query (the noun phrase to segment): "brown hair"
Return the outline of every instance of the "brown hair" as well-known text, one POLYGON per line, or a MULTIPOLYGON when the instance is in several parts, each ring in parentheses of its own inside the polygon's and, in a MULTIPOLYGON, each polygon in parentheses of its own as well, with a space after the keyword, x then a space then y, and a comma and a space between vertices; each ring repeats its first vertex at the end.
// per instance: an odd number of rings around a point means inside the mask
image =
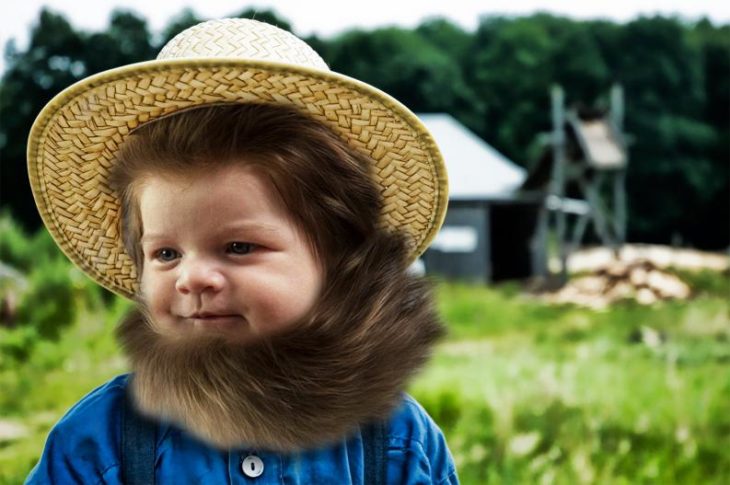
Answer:
POLYGON ((226 104, 190 109, 143 125, 132 133, 120 148, 115 166, 111 169, 110 184, 120 197, 122 207, 121 230, 124 246, 140 274, 144 268, 140 241, 143 231, 135 190, 137 182, 145 176, 155 174, 194 174, 227 165, 241 163, 258 167, 268 177, 284 204, 303 233, 326 271, 332 268, 333 261, 353 250, 376 231, 382 202, 377 186, 369 174, 370 161, 321 123, 289 107, 263 104, 226 104))

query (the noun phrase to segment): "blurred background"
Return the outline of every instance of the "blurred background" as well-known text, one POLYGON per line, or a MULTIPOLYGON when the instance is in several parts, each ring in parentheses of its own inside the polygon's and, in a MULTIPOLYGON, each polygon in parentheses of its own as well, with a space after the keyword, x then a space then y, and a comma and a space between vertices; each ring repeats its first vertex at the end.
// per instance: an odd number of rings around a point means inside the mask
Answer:
POLYGON ((128 368, 111 332, 130 304, 92 283, 61 254, 40 222, 27 181, 25 152, 28 133, 35 116, 53 96, 74 82, 106 69, 154 58, 162 45, 186 27, 215 17, 246 17, 269 22, 296 33, 320 53, 331 69, 372 84, 402 101, 423 120, 443 150, 450 176, 449 212, 443 229, 418 265, 434 282, 437 299, 450 333, 410 390, 444 429, 464 483, 730 483, 730 168, 730 9, 721 2, 585 2, 516 0, 496 11, 484 2, 367 2, 367 6, 310 1, 243 2, 220 0, 198 5, 167 1, 31 1, 4 3, 0 8, 0 39, 3 49, 0 99, 0 484, 21 483, 40 455, 49 428, 85 393, 128 368))

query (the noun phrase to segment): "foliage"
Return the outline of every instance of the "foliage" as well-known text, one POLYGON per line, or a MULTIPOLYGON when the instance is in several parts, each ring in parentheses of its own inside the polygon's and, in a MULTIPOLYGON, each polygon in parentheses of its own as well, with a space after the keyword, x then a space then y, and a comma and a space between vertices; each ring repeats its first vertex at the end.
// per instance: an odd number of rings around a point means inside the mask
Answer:
POLYGON ((73 323, 82 309, 97 309, 103 305, 103 291, 87 279, 82 272, 70 264, 54 243, 48 232, 41 228, 32 236, 28 236, 9 214, 5 213, 0 216, 0 262, 20 272, 24 285, 0 285, 1 297, 7 292, 14 292, 18 299, 11 329, 0 328, 0 360, 25 360, 32 351, 33 346, 40 340, 56 340, 63 329, 73 323))
POLYGON ((30 237, 6 210, 0 216, 0 260, 23 272, 30 272, 34 267, 46 265, 51 261, 62 259, 62 254, 47 231, 40 230, 30 237))
MULTIPOLYGON (((39 340, 31 348, 30 355, 23 362, 7 358, 4 350, 0 350, 0 388, 4 390, 0 395, 0 414, 3 420, 22 423, 26 431, 25 437, 11 443, 0 437, 0 484, 12 485, 23 482, 32 467, 37 461, 50 427, 81 397, 95 387, 113 376, 125 371, 125 364, 114 341, 112 331, 113 326, 129 308, 129 303, 115 297, 112 304, 103 312, 81 312, 73 325, 64 329, 57 341, 39 340)), ((0 328, 0 342, 5 342, 6 336, 22 331, 23 326, 4 332, 0 328)))
POLYGON ((730 444, 730 417, 727 398, 730 382, 726 369, 730 358, 730 305, 726 299, 730 285, 729 275, 707 272, 682 275, 701 287, 696 300, 688 302, 667 302, 650 308, 624 302, 600 313, 572 306, 550 307, 524 297, 512 287, 493 289, 447 284, 439 286, 441 309, 451 328, 450 340, 441 346, 429 368, 413 384, 412 391, 445 431, 464 483, 726 483, 730 475, 730 460, 725 451, 730 444), (646 332, 659 337, 656 341, 644 336, 646 332))
POLYGON ((21 326, 32 326, 36 331, 39 338, 56 339, 62 328, 72 323, 75 319, 78 311, 77 300, 74 296, 74 285, 71 278, 74 269, 60 259, 54 261, 49 264, 37 267, 29 276, 30 288, 24 295, 18 309, 18 319, 21 326))
POLYGON ((425 37, 416 32, 394 27, 379 29, 373 32, 352 31, 332 40, 323 54, 332 69, 346 74, 380 88, 412 108, 427 112, 456 110, 463 111, 466 116, 474 118, 478 114, 479 104, 473 102, 475 95, 465 82, 457 59, 429 42, 425 37))
POLYGON ((26 284, 13 286, 0 285, 0 296, 4 297, 7 291, 20 291, 17 313, 9 326, 0 326, 0 415, 3 421, 22 415, 24 438, 12 444, 0 432, 0 483, 21 483, 35 462, 49 428, 69 405, 78 398, 78 390, 91 386, 101 378, 109 375, 109 367, 119 370, 122 364, 113 357, 119 353, 111 336, 109 320, 116 321, 130 305, 112 298, 88 279, 64 257, 44 228, 32 236, 27 235, 8 213, 0 214, 0 262, 19 271, 26 284))

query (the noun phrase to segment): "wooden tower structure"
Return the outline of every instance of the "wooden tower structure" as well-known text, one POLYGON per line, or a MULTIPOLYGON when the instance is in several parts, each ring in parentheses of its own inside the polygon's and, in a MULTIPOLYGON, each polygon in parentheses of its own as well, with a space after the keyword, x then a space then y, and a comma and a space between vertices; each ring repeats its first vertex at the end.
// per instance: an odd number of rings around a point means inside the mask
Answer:
POLYGON ((628 162, 627 137, 623 131, 623 90, 618 84, 611 89, 610 108, 607 112, 587 114, 576 109, 566 109, 564 90, 556 85, 551 90, 552 112, 552 131, 544 137, 549 145, 523 187, 527 190, 538 190, 545 195, 545 208, 542 212, 543 225, 555 235, 560 262, 561 282, 567 281, 567 258, 580 244, 590 222, 598 239, 617 254, 626 239, 626 224, 627 218, 625 182, 628 162), (570 203, 575 201, 576 191, 578 199, 586 202, 589 210, 571 210, 570 203), (569 235, 568 231, 568 217, 576 216, 569 235), (567 187, 571 188, 573 200, 568 198, 567 187))

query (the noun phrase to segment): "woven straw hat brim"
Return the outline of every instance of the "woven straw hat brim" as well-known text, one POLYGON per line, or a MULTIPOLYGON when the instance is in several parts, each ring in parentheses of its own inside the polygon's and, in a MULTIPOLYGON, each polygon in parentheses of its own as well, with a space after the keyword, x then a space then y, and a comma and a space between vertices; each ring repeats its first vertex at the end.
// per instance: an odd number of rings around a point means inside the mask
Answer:
POLYGON ((36 119, 30 134, 28 149, 28 167, 33 194, 42 219, 58 245, 69 258, 99 284, 124 297, 133 298, 138 289, 135 269, 122 244, 119 223, 120 203, 106 181, 120 144, 133 129, 146 122, 188 108, 215 103, 272 103, 294 106, 325 124, 374 161, 372 173, 381 188, 384 204, 381 223, 387 227, 406 231, 412 238, 412 261, 423 252, 435 236, 444 219, 447 203, 447 176, 442 157, 432 137, 417 117, 399 102, 376 88, 341 74, 275 62, 217 58, 155 60, 125 66, 93 75, 69 87, 49 102, 36 119))

